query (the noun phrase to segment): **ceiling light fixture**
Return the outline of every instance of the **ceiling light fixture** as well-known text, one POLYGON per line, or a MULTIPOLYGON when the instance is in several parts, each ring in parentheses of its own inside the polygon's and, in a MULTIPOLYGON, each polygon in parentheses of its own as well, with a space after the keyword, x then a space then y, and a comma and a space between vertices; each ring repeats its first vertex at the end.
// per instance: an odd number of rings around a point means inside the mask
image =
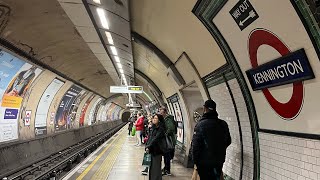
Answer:
POLYGON ((121 63, 117 63, 118 68, 121 69, 122 69, 122 64, 121 63))
POLYGON ((115 45, 114 44, 114 42, 110 32, 105 31, 106 36, 109 44, 115 45))
POLYGON ((120 73, 123 74, 124 73, 123 69, 119 69, 120 73))
POLYGON ((118 54, 116 48, 114 46, 110 46, 111 50, 114 56, 115 54, 117 57, 118 54))
POLYGON ((100 0, 93 0, 95 3, 100 4, 101 4, 100 0))
POLYGON ((114 56, 116 62, 119 63, 120 63, 120 58, 118 56, 114 56))
POLYGON ((105 11, 101 8, 97 8, 97 12, 100 19, 101 23, 103 27, 103 28, 108 29, 109 29, 109 25, 107 19, 106 18, 105 11))

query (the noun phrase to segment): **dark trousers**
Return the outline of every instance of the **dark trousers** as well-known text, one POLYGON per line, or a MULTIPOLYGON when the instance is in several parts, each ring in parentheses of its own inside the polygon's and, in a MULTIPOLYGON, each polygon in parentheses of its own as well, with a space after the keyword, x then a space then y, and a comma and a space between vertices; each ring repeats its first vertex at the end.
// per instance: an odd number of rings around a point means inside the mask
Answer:
POLYGON ((174 149, 170 152, 171 154, 171 159, 173 159, 175 154, 175 149, 174 149))
POLYGON ((149 180, 162 180, 161 165, 162 156, 160 155, 152 155, 151 158, 151 164, 149 172, 149 180))
POLYGON ((164 162, 165 166, 164 169, 170 172, 171 167, 171 163, 170 162, 172 158, 171 154, 173 153, 171 151, 164 154, 164 162))
POLYGON ((220 179, 222 172, 222 166, 215 167, 211 167, 199 165, 197 165, 198 174, 199 174, 201 180, 220 180, 220 179))
POLYGON ((129 131, 128 134, 130 137, 131 133, 131 129, 127 130, 129 131))

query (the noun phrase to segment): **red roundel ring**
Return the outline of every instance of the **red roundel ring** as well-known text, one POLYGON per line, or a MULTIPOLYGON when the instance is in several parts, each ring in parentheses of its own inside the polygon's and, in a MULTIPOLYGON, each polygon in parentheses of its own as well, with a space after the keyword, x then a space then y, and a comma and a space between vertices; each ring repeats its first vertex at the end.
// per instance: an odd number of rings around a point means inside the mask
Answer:
MULTIPOLYGON (((280 102, 275 99, 267 88, 262 90, 265 97, 271 106, 282 118, 287 119, 292 119, 296 117, 299 113, 302 106, 303 100, 303 84, 300 80, 300 82, 293 82, 293 92, 291 97, 289 101, 285 103, 280 102)), ((249 40, 249 54, 252 68, 256 68, 258 65, 257 58, 257 54, 258 48, 262 45, 268 45, 272 47, 276 50, 283 56, 291 52, 286 46, 277 36, 270 32, 266 30, 261 29, 257 29, 250 33, 249 40)))

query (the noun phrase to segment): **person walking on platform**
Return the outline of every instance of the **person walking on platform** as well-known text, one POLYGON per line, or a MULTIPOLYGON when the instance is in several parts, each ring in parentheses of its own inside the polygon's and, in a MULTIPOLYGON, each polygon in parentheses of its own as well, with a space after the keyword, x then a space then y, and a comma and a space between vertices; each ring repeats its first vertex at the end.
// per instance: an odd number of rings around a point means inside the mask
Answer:
POLYGON ((162 115, 158 114, 157 114, 153 116, 152 123, 152 130, 151 130, 149 138, 146 145, 146 152, 151 154, 151 163, 149 175, 149 180, 162 180, 161 165, 162 157, 163 153, 162 152, 161 143, 160 143, 165 137, 165 130, 164 119, 162 115))
POLYGON ((228 125, 225 121, 218 118, 218 114, 216 110, 216 103, 212 100, 207 100, 204 105, 204 113, 202 117, 196 125, 194 131, 192 142, 192 155, 194 163, 196 167, 201 180, 219 180, 222 174, 222 168, 225 161, 226 151, 227 147, 231 144, 231 137, 229 131, 228 125))
MULTIPOLYGON (((173 116, 168 114, 167 111, 168 110, 164 107, 161 107, 160 110, 160 114, 164 117, 165 125, 165 135, 172 140, 174 147, 176 143, 175 131, 176 127, 175 123, 174 118, 173 116)), ((171 160, 173 157, 173 156, 175 149, 165 153, 164 156, 164 162, 165 166, 162 171, 163 171, 163 175, 171 175, 171 160)))
POLYGON ((136 134, 137 142, 136 146, 141 146, 142 142, 142 132, 144 129, 144 123, 143 125, 144 119, 144 115, 143 117, 141 112, 138 112, 138 114, 137 118, 138 118, 134 125, 136 126, 136 134))

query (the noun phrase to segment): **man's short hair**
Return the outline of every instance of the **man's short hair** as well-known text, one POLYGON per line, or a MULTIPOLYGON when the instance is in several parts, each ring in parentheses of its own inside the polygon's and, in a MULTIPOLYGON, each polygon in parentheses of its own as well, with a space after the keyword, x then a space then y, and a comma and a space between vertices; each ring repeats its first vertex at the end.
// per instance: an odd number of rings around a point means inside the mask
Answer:
POLYGON ((143 114, 140 112, 138 112, 138 116, 141 116, 143 114))
POLYGON ((216 103, 212 100, 207 100, 203 106, 207 108, 211 111, 215 111, 216 109, 216 103))
POLYGON ((165 110, 163 111, 167 112, 167 108, 163 106, 158 109, 160 110, 165 110))

